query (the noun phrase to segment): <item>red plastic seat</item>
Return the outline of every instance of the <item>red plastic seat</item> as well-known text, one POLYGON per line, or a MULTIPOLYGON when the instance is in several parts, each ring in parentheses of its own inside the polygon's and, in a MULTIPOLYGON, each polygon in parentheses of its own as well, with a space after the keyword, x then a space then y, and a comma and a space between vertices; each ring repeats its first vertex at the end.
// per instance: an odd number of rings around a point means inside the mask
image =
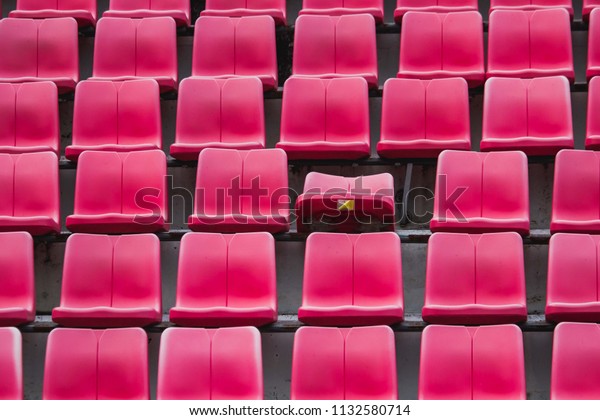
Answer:
POLYGON ((0 153, 24 153, 50 151, 58 155, 60 148, 60 134, 57 86, 50 82, 35 82, 20 84, 6 84, 0 83, 0 153))
POLYGON ((99 330, 59 328, 50 332, 47 344, 44 376, 43 399, 48 400, 146 400, 150 398, 148 367, 148 338, 144 330, 137 328, 99 330))
POLYGON ((229 79, 217 79, 192 77, 183 80, 179 88, 175 143, 170 146, 170 155, 181 160, 197 160, 200 152, 206 148, 218 148, 244 150, 265 149, 265 126, 263 88, 259 78, 248 77, 229 79))
POLYGON ((360 325, 391 324, 403 321, 403 288, 400 238, 394 233, 385 232, 353 235, 330 233, 313 233, 307 238, 303 287, 303 302, 297 313, 299 320, 307 324, 327 326, 351 326, 360 325))
POLYGON ((290 222, 287 157, 284 152, 276 149, 243 151, 219 149, 205 149, 199 155, 194 206, 194 213, 188 218, 188 225, 192 231, 201 231, 227 233, 264 231, 272 233, 288 231, 290 222))
POLYGON ((97 17, 97 9, 96 0, 17 0, 16 9, 11 11, 8 16, 11 18, 22 18, 41 19, 70 17, 76 19, 79 26, 95 26, 97 17))
POLYGON ((146 79, 120 82, 89 80, 83 81, 76 87, 73 121, 72 145, 66 147, 65 156, 71 160, 77 160, 80 154, 86 150, 125 152, 158 149, 162 149, 162 130, 159 85, 155 80, 146 79))
POLYGON ((435 158, 444 150, 471 150, 468 86, 464 79, 458 78, 430 80, 388 79, 384 84, 382 107, 381 138, 377 146, 377 153, 384 158, 435 158))
POLYGON ((93 66, 93 79, 119 81, 139 79, 153 79, 157 81, 162 92, 176 90, 178 79, 176 25, 173 19, 165 17, 138 19, 114 18, 107 17, 99 20, 95 35, 95 40, 93 66))
POLYGON ((432 79, 454 77, 463 77, 472 88, 484 84, 484 74, 483 25, 481 15, 477 12, 471 11, 442 14, 417 12, 408 12, 403 18, 400 45, 400 61, 398 77, 416 79, 432 79))
POLYGON ((285 0, 206 0, 206 8, 199 15, 204 16, 237 17, 262 16, 271 16, 277 25, 286 25, 286 4, 285 0))
POLYGON ((516 325, 502 325, 475 327, 429 325, 422 333, 419 382, 419 400, 526 400, 526 388, 522 331, 516 325))
POLYGON ((594 8, 600 7, 600 0, 583 0, 582 17, 583 20, 587 22, 589 19, 591 13, 594 8))
POLYGON ((586 75, 588 80, 596 76, 600 75, 600 43, 598 39, 600 36, 600 13, 595 9, 590 13, 588 35, 588 49, 587 68, 586 75))
POLYGON ((550 397, 553 400, 600 400, 600 328, 599 324, 575 323, 566 322, 558 325, 554 331, 552 354, 552 367, 550 397))
POLYGON ((315 172, 311 172, 306 176, 303 193, 296 199, 295 210, 297 217, 297 227, 299 231, 307 231, 314 227, 326 226, 328 230, 347 232, 353 232, 359 230, 366 225, 382 225, 390 230, 394 230, 395 214, 394 189, 394 181, 392 175, 387 173, 350 178, 315 172))
POLYGON ((76 21, 70 18, 46 19, 42 20, 5 18, 0 21, 0 83, 18 83, 42 81, 50 81, 56 84, 60 93, 71 92, 79 80, 78 26, 76 21))
POLYGON ((557 233, 550 238, 549 253, 546 313, 546 319, 555 322, 571 321, 600 322, 600 299, 598 295, 599 276, 597 270, 599 255, 600 236, 580 234, 557 233))
POLYGON ((21 334, 17 328, 0 328, 0 400, 23 400, 23 371, 22 348, 22 339, 21 334))
POLYGON ((444 13, 455 12, 478 11, 478 4, 477 0, 397 0, 397 6, 394 13, 394 18, 397 23, 401 23, 403 17, 407 12, 414 11, 444 13))
POLYGON ((157 400, 262 400, 264 394, 261 337, 259 331, 252 327, 239 327, 237 328, 206 329, 186 328, 169 328, 164 331, 161 338, 158 368, 157 400))
POLYGON ((600 233, 600 152, 576 150, 563 150, 558 153, 555 161, 554 184, 552 203, 552 214, 550 229, 552 233, 561 232, 586 233, 600 233))
POLYGON ((285 82, 282 108, 281 137, 277 147, 283 149, 287 154, 289 159, 358 159, 370 156, 369 101, 367 84, 363 78, 343 78, 330 80, 292 77, 285 82))
MULTIPOLYGON (((35 317, 35 289, 34 266, 34 244, 31 235, 25 232, 12 232, 8 233, 0 233, 0 279, 0 326, 15 326, 33 321, 35 317)), ((0 378, 0 389, 2 386, 0 378)), ((0 390, 0 399, 2 394, 0 390)))
POLYGON ((103 13, 103 17, 130 18, 134 18, 139 19, 153 17, 170 17, 174 19, 177 26, 190 26, 191 22, 191 8, 189 0, 110 0, 110 4, 109 9, 103 13))
POLYGON ((572 20, 574 12, 572 0, 490 0, 490 13, 496 10, 523 10, 527 11, 532 10, 538 10, 558 8, 563 8, 568 11, 572 20))
POLYGON ((362 15, 330 16, 315 16, 307 15, 301 16, 296 19, 292 74, 298 76, 325 78, 354 77, 363 77, 371 88, 378 88, 378 75, 375 21, 371 15, 362 15))
POLYGON ((0 154, 0 197, 0 231, 26 231, 33 235, 41 235, 60 232, 60 204, 58 158, 54 152, 39 152, 19 155, 0 154))
POLYGON ((196 21, 194 37, 192 68, 192 76, 201 76, 215 78, 229 78, 243 76, 258 77, 263 84, 263 90, 269 90, 276 89, 278 82, 278 70, 276 50, 276 36, 272 18, 268 16, 255 16, 236 18, 202 16, 196 21))
POLYGON ((162 318, 161 301, 160 242, 155 235, 149 234, 115 236, 101 235, 74 234, 67 239, 63 269, 61 300, 60 307, 54 308, 52 312, 53 321, 69 327, 126 327, 143 326, 159 322, 162 318))
POLYGON ((587 123, 586 130, 585 148, 597 151, 600 151, 600 119, 596 117, 600 114, 600 78, 595 77, 591 79, 588 85, 587 123))
POLYGON ((488 41, 488 61, 487 78, 501 76, 507 77, 530 78, 549 76, 566 76, 572 84, 574 80, 574 74, 570 19, 569 13, 565 9, 559 8, 531 11, 507 10, 497 10, 490 14, 488 41))
POLYGON ((383 0, 303 0, 303 6, 299 13, 301 15, 321 15, 338 16, 354 14, 369 14, 373 16, 377 24, 383 23, 384 15, 384 9, 383 0))
POLYGON ((178 325, 189 326, 260 326, 277 321, 277 307, 275 251, 274 237, 265 232, 228 235, 209 233, 189 233, 184 235, 181 241, 179 259, 176 301, 175 307, 170 310, 170 321, 178 325))
POLYGON ((80 157, 76 177, 74 214, 67 217, 66 222, 67 228, 73 232, 94 233, 147 233, 168 230, 167 207, 168 200, 166 182, 167 173, 165 156, 162 151, 154 150, 125 153, 92 151, 83 152, 80 157))
POLYGON ((520 236, 514 232, 475 235, 451 233, 434 233, 428 242, 425 294, 425 302, 422 312, 423 318, 426 322, 440 324, 493 324, 526 321, 527 315, 523 242, 520 236))
POLYGON ((374 326, 343 329, 315 327, 300 327, 294 335, 291 387, 291 400, 394 400, 398 397, 397 384, 395 340, 393 331, 388 326, 374 326))
POLYGON ((530 228, 529 207, 528 163, 524 153, 516 151, 483 153, 458 151, 445 151, 440 154, 437 169, 433 217, 429 228, 434 232, 440 231, 474 233, 514 231, 527 236, 530 228))
POLYGON ((571 111, 571 94, 568 80, 561 76, 530 79, 492 78, 487 81, 485 87, 483 118, 483 133, 480 145, 481 151, 509 150, 519 150, 531 155, 553 155, 562 149, 572 149, 574 145, 573 127, 571 111))

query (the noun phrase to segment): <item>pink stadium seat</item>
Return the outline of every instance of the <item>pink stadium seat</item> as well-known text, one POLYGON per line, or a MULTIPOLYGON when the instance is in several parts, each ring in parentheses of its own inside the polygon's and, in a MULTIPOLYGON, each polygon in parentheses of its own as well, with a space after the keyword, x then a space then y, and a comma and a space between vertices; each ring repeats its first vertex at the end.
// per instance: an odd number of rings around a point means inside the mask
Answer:
POLYGON ((573 53, 572 49, 569 14, 565 9, 557 8, 533 11, 507 10, 497 10, 490 14, 488 41, 488 63, 487 78, 501 76, 507 77, 530 78, 549 76, 566 76, 572 84, 574 80, 573 53))
POLYGON ((422 333, 419 384, 419 400, 526 400, 526 390, 522 331, 515 325, 502 325, 475 327, 429 325, 422 333))
POLYGON ((91 80, 83 81, 76 87, 73 121, 72 145, 66 147, 65 156, 71 160, 76 160, 84 150, 127 152, 141 150, 162 149, 162 131, 160 101, 160 91, 158 83, 151 79, 118 82, 91 80))
POLYGON ((517 151, 484 153, 459 151, 445 151, 440 154, 437 169, 433 217, 429 228, 434 232, 441 231, 475 233, 514 231, 527 236, 530 228, 529 215, 529 206, 528 163, 525 154, 517 151))
POLYGON ((585 148, 597 151, 600 151, 600 118, 596 118, 600 113, 600 78, 594 76, 588 84, 588 95, 587 118, 585 148))
POLYGON ((582 19, 587 22, 589 19, 591 13, 594 8, 600 7, 600 0, 583 0, 582 19))
POLYGON ((23 371, 22 348, 22 339, 21 334, 17 328, 0 328, 0 400, 19 400, 23 399, 23 371))
POLYGON ((158 372, 157 393, 157 400, 263 400, 263 377, 261 337, 259 331, 252 327, 238 327, 215 329, 169 328, 164 331, 161 337, 158 372))
POLYGON ((93 79, 119 81, 139 79, 153 79, 157 81, 162 92, 176 90, 178 81, 176 25, 173 19, 166 17, 161 17, 140 19, 110 18, 99 19, 95 35, 95 40, 93 66, 93 79))
POLYGON ((485 85, 483 116, 483 132, 480 147, 481 151, 519 150, 531 155, 553 155, 562 149, 572 149, 574 145, 573 125, 571 111, 571 94, 568 80, 562 76, 529 79, 503 78, 490 78, 485 85))
POLYGON ((301 16, 296 20, 292 72, 294 76, 325 78, 354 77, 363 77, 371 88, 378 88, 378 74, 375 21, 371 15, 361 15, 331 16, 315 16, 307 15, 301 16))
POLYGON ((134 328, 99 330, 59 328, 50 332, 47 344, 44 376, 43 399, 48 400, 146 400, 150 398, 148 367, 148 339, 146 333, 141 328, 134 328))
POLYGON ((553 400, 600 400, 600 326, 596 324, 576 323, 565 322, 558 325, 554 331, 552 355, 552 365, 550 397, 553 400))
POLYGON ((188 219, 190 230, 227 233, 264 231, 272 233, 283 232, 289 230, 290 219, 288 185, 288 171, 286 155, 283 151, 275 149, 242 151, 219 149, 205 149, 200 153, 197 173, 194 212, 188 219))
POLYGON ((588 35, 588 52, 587 69, 586 73, 588 80, 596 76, 600 75, 600 42, 598 38, 600 37, 600 11, 593 9, 590 15, 588 35))
POLYGON ((4 18, 0 22, 0 83, 19 83, 41 81, 50 81, 56 84, 60 93, 71 92, 79 80, 78 26, 76 21, 71 18, 64 18, 41 20, 4 18))
POLYGON ((60 217, 59 213, 60 205, 58 158, 54 152, 39 152, 19 155, 0 154, 0 194, 3 198, 0 202, 0 231, 26 231, 33 235, 42 235, 60 232, 60 217))
POLYGON ((598 296, 599 275, 597 271, 600 252, 600 236, 580 234, 557 233, 550 238, 549 253, 546 314, 546 319, 556 322, 571 321, 594 322, 600 322, 600 300, 598 296))
POLYGON ((557 154, 555 163, 554 184, 552 204, 552 216, 550 227, 552 233, 561 232, 584 233, 600 233, 600 152, 576 150, 563 150, 557 154))
POLYGON ((478 11, 478 0, 397 0, 397 6, 394 13, 394 18, 397 23, 401 23, 403 16, 410 11, 445 13, 453 12, 478 11))
MULTIPOLYGON (((33 321, 35 317, 35 289, 34 266, 34 244, 31 235, 25 232, 12 232, 8 233, 0 233, 0 279, 0 326, 15 326, 33 321)), ((2 393, 2 382, 0 378, 0 400, 2 393)))
POLYGON ((292 365, 291 392, 291 400, 394 400, 398 398, 397 384, 395 339, 393 331, 388 326, 374 326, 343 329, 315 327, 301 327, 295 332, 292 365))
POLYGON ((70 17, 76 19, 79 26, 95 26, 97 17, 97 9, 96 0, 17 0, 16 9, 9 12, 9 18, 22 18, 41 19, 70 17))
POLYGON ((213 233, 188 233, 183 236, 180 247, 177 285, 176 306, 170 310, 170 321, 178 325, 189 326, 260 326, 277 321, 277 295, 275 255, 275 243, 273 237, 265 232, 228 235, 213 233))
POLYGON ((472 88, 484 84, 483 26, 481 15, 477 12, 471 11, 442 14, 417 12, 408 12, 403 18, 400 45, 400 63, 398 77, 416 79, 432 79, 454 77, 463 77, 472 88))
POLYGON ((373 16, 376 23, 381 24, 384 18, 384 0, 303 0, 303 5, 299 15, 320 15, 339 16, 353 14, 369 14, 373 16))
POLYGON ((329 326, 343 326, 391 324, 403 321, 403 289, 400 239, 394 232, 350 235, 334 233, 313 233, 307 238, 303 287, 303 301, 298 313, 299 320, 306 324, 329 326))
POLYGON ((67 228, 73 232, 94 233, 147 233, 168 230, 167 211, 167 180, 166 157, 162 151, 154 150, 125 153, 92 151, 83 152, 80 157, 76 177, 74 214, 67 217, 66 222, 67 228))
POLYGON ((437 158, 442 150, 471 150, 468 86, 464 79, 458 78, 430 80, 388 79, 385 83, 383 93, 381 132, 381 138, 377 146, 377 153, 384 158, 437 158))
POLYGON ((271 16, 277 25, 286 25, 286 4, 285 0, 206 0, 206 9, 199 14, 203 16, 238 17, 259 16, 271 16))
POLYGON ((394 181, 392 175, 388 173, 384 173, 353 178, 331 175, 311 171, 306 177, 303 192, 297 199, 295 206, 298 231, 306 231, 311 229, 312 225, 325 225, 330 230, 346 232, 353 232, 361 229, 366 225, 382 225, 390 230, 394 230, 395 214, 394 189, 394 181))
POLYGON ((244 150, 265 148, 265 123, 263 93, 263 88, 259 78, 248 77, 229 79, 219 79, 191 77, 181 81, 178 97, 177 123, 175 143, 170 146, 170 155, 181 160, 197 160, 200 152, 206 148, 218 148, 244 150))
POLYGON ((358 159, 370 156, 369 102, 367 82, 361 78, 320 79, 292 77, 285 82, 282 108, 281 137, 277 147, 283 149, 287 154, 289 159, 358 159))
POLYGON ((196 21, 194 37, 192 69, 192 76, 201 76, 215 78, 229 78, 243 76, 259 77, 265 90, 277 89, 278 74, 275 27, 270 16, 253 16, 241 18, 202 16, 196 21))
POLYGON ((56 85, 51 82, 36 82, 20 84, 8 84, 0 83, 0 153, 24 153, 50 151, 58 155, 60 148, 60 136, 58 94, 56 85))
POLYGON ((571 19, 574 13, 572 0, 490 0, 490 13, 496 10, 526 10, 524 11, 537 10, 559 8, 563 8, 569 12, 571 19))
POLYGON ((169 17, 173 18, 178 26, 190 26, 191 22, 191 8, 189 0, 110 0, 110 4, 109 9, 103 13, 103 17, 130 18, 169 17))
POLYGON ((74 234, 67 239, 63 269, 61 300, 60 307, 54 308, 52 312, 53 321, 69 327, 126 327, 143 326, 159 322, 162 318, 161 301, 160 242, 155 235, 149 234, 115 236, 101 235, 74 234))
POLYGON ((425 304, 422 311, 423 318, 426 322, 440 324, 491 324, 521 322, 527 319, 523 242, 520 236, 514 232, 475 235, 452 233, 434 233, 428 242, 425 294, 425 304))

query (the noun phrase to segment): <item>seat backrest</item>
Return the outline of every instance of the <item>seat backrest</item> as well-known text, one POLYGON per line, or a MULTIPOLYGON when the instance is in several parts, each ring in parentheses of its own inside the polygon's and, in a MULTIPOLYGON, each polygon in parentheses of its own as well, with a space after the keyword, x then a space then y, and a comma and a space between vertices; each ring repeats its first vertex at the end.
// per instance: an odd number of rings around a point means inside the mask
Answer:
POLYGON ((276 297, 275 245, 272 236, 264 232, 229 235, 206 233, 188 233, 182 238, 179 261, 176 306, 192 308, 223 307, 241 308, 250 307, 277 307, 276 297), (201 255, 202 259, 197 258, 201 255))
POLYGON ((393 331, 388 327, 382 326, 345 329, 312 327, 302 327, 295 333, 292 366, 291 396, 292 400, 325 399, 337 400, 350 399, 397 399, 396 356, 393 331))
POLYGON ((73 234, 67 240, 63 273, 61 299, 61 306, 71 308, 109 307, 122 309, 143 307, 161 309, 160 243, 155 235, 146 234, 115 236, 99 235, 73 234))
POLYGON ((197 144, 213 142, 230 143, 240 143, 258 140, 265 144, 265 126, 263 92, 262 84, 258 78, 211 79, 191 77, 183 80, 180 85, 178 100, 176 138, 176 143, 189 144, 197 144), (200 114, 204 118, 196 118, 200 114))
POLYGON ((588 84, 588 99, 586 127, 586 148, 592 148, 589 146, 594 146, 593 149, 597 150, 598 139, 600 138, 600 119, 594 117, 600 113, 600 77, 593 77, 588 84))
MULTIPOLYGON (((25 232, 8 232, 4 233, 0 233, 0 272, 3 274, 0 277, 0 309, 13 308, 23 308, 33 313, 35 312, 35 288, 34 265, 34 249, 33 240, 30 234, 25 232)), ((2 386, 0 379, 0 389, 2 386)))
POLYGON ((559 324, 554 331, 552 354, 552 365, 550 398, 554 400, 576 400, 581 399, 592 400, 600 397, 600 349, 600 328, 598 324, 564 322, 559 324))
POLYGON ((369 120, 368 87, 366 81, 361 78, 344 78, 327 80, 292 77, 285 82, 282 109, 281 136, 281 142, 308 142, 321 141, 336 142, 369 141, 369 120))
POLYGON ((19 400, 23 399, 23 373, 22 340, 21 334, 17 328, 10 327, 8 328, 0 328, 0 400, 19 400))
POLYGON ((169 328, 161 335, 158 373, 157 400, 234 400, 263 399, 262 355, 260 334, 256 328, 250 327, 213 329, 169 328))
POLYGON ((468 85, 463 79, 457 78, 426 81, 422 80, 400 79, 388 79, 384 86, 382 109, 381 140, 448 140, 465 139, 470 140, 470 127, 468 85))
POLYGON ((76 88, 73 121, 73 145, 83 146, 152 144, 161 149, 162 130, 159 87, 157 82, 151 79, 120 82, 85 80, 78 84, 76 88))
POLYGON ((51 82, 36 82, 17 85, 0 83, 0 147, 46 147, 58 154, 60 147, 60 130, 58 110, 58 94, 57 87, 51 82))

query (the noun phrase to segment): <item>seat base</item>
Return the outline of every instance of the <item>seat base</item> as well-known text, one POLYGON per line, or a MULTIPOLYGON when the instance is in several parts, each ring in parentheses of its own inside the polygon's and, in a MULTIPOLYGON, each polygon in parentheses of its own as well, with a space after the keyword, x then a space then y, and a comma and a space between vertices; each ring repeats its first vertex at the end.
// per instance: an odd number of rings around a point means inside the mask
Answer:
POLYGON ((14 308, 0 308, 0 327, 9 327, 16 326, 28 323, 34 321, 35 317, 35 311, 20 307, 14 308))
POLYGON ((70 231, 80 233, 103 233, 107 234, 146 233, 151 233, 168 231, 169 227, 163 216, 151 215, 126 215, 111 213, 113 214, 91 215, 71 215, 66 218, 66 226, 70 231))
POLYGON ((588 150, 600 151, 600 135, 589 135, 586 137, 585 144, 585 148, 588 150))
POLYGON ((121 10, 108 10, 104 12, 102 16, 105 17, 126 18, 139 19, 157 17, 170 17, 174 19, 177 26, 190 26, 191 20, 189 16, 184 12, 180 10, 159 10, 138 9, 134 10, 129 10, 125 11, 121 10))
POLYGON ((420 139, 418 140, 381 140, 377 145, 377 151, 379 156, 389 159, 410 158, 437 158, 442 151, 447 150, 463 150, 467 151, 471 149, 471 145, 469 139, 443 140, 420 139))
POLYGON ((60 222, 49 217, 45 217, 41 216, 37 217, 20 217, 0 216, 0 232, 4 232, 25 231, 35 236, 38 235, 44 235, 52 233, 60 233, 60 222))
POLYGON ((77 308, 59 307, 53 309, 52 314, 53 321, 61 325, 69 327, 95 327, 100 328, 123 327, 141 327, 161 322, 162 316, 158 309, 145 307, 124 309, 120 308, 105 307, 77 308))
POLYGON ((572 21, 574 15, 574 11, 573 7, 550 6, 546 6, 537 4, 535 5, 509 6, 502 6, 490 7, 489 14, 496 10, 521 11, 527 11, 546 10, 550 9, 563 8, 567 10, 572 21))
POLYGON ((68 160, 77 161, 79 157, 79 155, 85 151, 105 151, 126 153, 135 151, 156 150, 162 150, 155 144, 146 143, 148 144, 124 145, 111 144, 90 146, 79 146, 75 145, 67 146, 65 150, 65 156, 68 160))
POLYGON ((253 326, 257 327, 269 324, 277 321, 277 313, 276 309, 268 307, 238 308, 227 307, 195 308, 175 307, 170 310, 170 322, 186 327, 224 327, 247 326, 253 326))
POLYGON ((51 152, 55 154, 59 157, 59 151, 52 148, 53 147, 45 146, 19 147, 6 146, 0 146, 0 153, 9 154, 21 154, 32 153, 47 152, 51 152))
POLYGON ((468 305, 458 305, 454 306, 446 305, 427 305, 423 307, 422 312, 423 320, 429 323, 442 324, 477 325, 492 324, 514 323, 526 321, 527 317, 527 309, 526 305, 515 304, 505 305, 493 305, 472 304, 468 305))
POLYGON ((475 233, 488 233, 514 231, 522 235, 528 235, 530 231, 530 224, 528 219, 498 219, 480 218, 468 218, 464 221, 448 218, 443 222, 435 218, 430 221, 430 230, 433 232, 475 233))
POLYGON ((201 151, 207 148, 216 148, 238 150, 244 150, 265 149, 264 141, 263 143, 257 141, 255 142, 234 143, 212 142, 193 144, 174 143, 170 147, 170 155, 176 159, 184 161, 197 161, 201 151))
POLYGON ((286 16, 284 12, 280 10, 276 9, 257 9, 235 8, 237 9, 217 10, 203 10, 199 16, 233 17, 263 16, 266 15, 272 17, 274 20, 276 25, 286 25, 287 23, 286 16))
POLYGON ((367 138, 365 142, 333 142, 319 141, 298 143, 292 142, 280 142, 275 146, 285 151, 289 160, 329 159, 352 160, 370 157, 370 148, 369 141, 367 138))
POLYGON ((222 215, 216 216, 198 215, 194 214, 189 216, 188 221, 189 228, 193 231, 202 232, 225 233, 262 232, 274 233, 285 232, 289 231, 289 216, 271 215, 266 216, 262 215, 222 215))
POLYGON ((373 16, 377 25, 383 23, 384 17, 384 13, 382 9, 374 8, 353 8, 335 7, 333 8, 316 9, 304 8, 300 10, 299 15, 316 15, 339 16, 348 15, 365 14, 369 14, 373 16))
POLYGON ((77 22, 79 27, 92 26, 96 26, 96 19, 91 12, 84 10, 65 10, 44 9, 40 10, 14 10, 9 13, 8 17, 13 18, 41 19, 58 18, 66 18, 70 17, 75 19, 77 22))
POLYGON ((295 76, 304 77, 308 78, 331 79, 340 78, 359 77, 364 78, 368 85, 369 89, 378 89, 378 77, 377 73, 360 73, 350 74, 334 73, 312 74, 302 74, 296 73, 292 75, 295 76))
POLYGON ((452 78, 459 77, 466 80, 469 88, 475 88, 483 85, 485 80, 485 74, 482 66, 481 71, 472 71, 464 72, 445 70, 432 71, 424 72, 400 71, 396 74, 398 78, 416 79, 423 80, 429 80, 445 78, 452 78))
POLYGON ((494 151, 521 151, 530 156, 541 156, 554 155, 563 149, 574 149, 574 139, 566 137, 545 138, 533 137, 522 137, 520 138, 503 139, 495 138, 481 139, 480 148, 481 152, 494 151))
POLYGON ((402 322, 404 313, 401 305, 395 306, 368 307, 362 306, 351 306, 323 307, 303 306, 298 309, 298 319, 302 322, 310 325, 325 326, 356 326, 379 325, 389 325, 402 322))
POLYGON ((401 23, 403 17, 406 13, 410 11, 414 11, 436 13, 464 12, 469 11, 477 11, 479 9, 465 6, 457 7, 448 7, 433 5, 435 6, 430 6, 414 8, 408 8, 400 7, 395 9, 394 14, 394 21, 399 24, 401 23))
MULTIPOLYGON (((251 77, 258 77, 263 85, 263 91, 268 91, 277 89, 278 84, 276 75, 251 75, 251 77)), ((217 79, 227 79, 245 77, 249 77, 248 75, 232 74, 209 75, 201 74, 192 74, 192 77, 212 78, 217 79)))
POLYGON ((551 234, 562 232, 563 233, 577 233, 596 234, 600 234, 600 220, 568 220, 552 219, 550 225, 550 230, 551 234))
POLYGON ((561 322, 591 322, 596 323, 600 322, 600 302, 570 303, 561 303, 560 302, 547 304, 545 312, 547 320, 558 323, 561 322))
POLYGON ((508 77, 525 79, 554 76, 563 76, 567 78, 572 85, 574 82, 574 71, 572 67, 570 68, 546 69, 534 69, 512 70, 488 70, 487 74, 487 78, 496 77, 508 77))
POLYGON ((128 76, 111 77, 93 76, 87 80, 108 81, 119 82, 135 80, 139 80, 152 79, 156 81, 159 85, 160 89, 160 93, 164 93, 178 90, 177 89, 177 79, 166 76, 154 76, 142 77, 127 75, 128 76))

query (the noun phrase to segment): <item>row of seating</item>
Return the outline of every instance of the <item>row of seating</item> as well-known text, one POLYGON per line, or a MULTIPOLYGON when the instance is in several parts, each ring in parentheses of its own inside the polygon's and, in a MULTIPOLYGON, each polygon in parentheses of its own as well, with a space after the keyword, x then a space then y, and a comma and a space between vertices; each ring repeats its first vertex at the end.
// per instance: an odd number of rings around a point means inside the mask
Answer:
MULTIPOLYGON (((180 326, 260 326, 277 321, 277 304, 274 239, 265 232, 228 235, 209 233, 187 233, 181 240, 175 307, 170 309, 170 321, 180 326)), ((117 236, 74 234, 67 240, 63 268, 61 302, 52 312, 53 321, 65 326, 94 327, 145 326, 162 321, 161 264, 159 240, 151 234, 117 236)), ((360 234, 312 233, 307 240, 305 257, 302 306, 298 310, 299 320, 310 325, 333 326, 350 326, 398 323, 404 319, 404 305, 400 240, 393 232, 360 234)), ((434 233, 428 245, 423 318, 428 323, 469 325, 520 322, 527 319, 524 260, 522 239, 514 232, 484 234, 434 233)), ((546 316, 549 321, 583 321, 600 322, 600 302, 597 291, 600 280, 597 270, 600 235, 559 233, 550 238, 546 316)), ((33 321, 35 316, 35 300, 33 242, 31 236, 24 232, 0 233, 1 260, 0 326, 14 326, 33 321)))
MULTIPOLYGON (((574 76, 569 14, 561 8, 532 11, 499 10, 491 14, 489 28, 488 77, 519 77, 526 78, 561 75, 573 82, 574 76)), ((484 83, 483 30, 481 15, 476 12, 461 12, 446 14, 410 12, 403 19, 398 77, 424 79, 462 77, 473 87, 484 83)), ((134 19, 106 17, 99 20, 96 32, 92 79, 117 81, 144 78, 156 79, 163 92, 176 89, 178 78, 176 30, 175 20, 165 17, 134 19)), ((297 76, 325 78, 346 77, 363 77, 372 88, 378 87, 377 52, 374 19, 369 14, 345 16, 300 16, 296 22, 292 73, 297 76)), ((275 29, 270 16, 254 16, 237 19, 223 17, 201 16, 195 26, 192 75, 225 78, 240 76, 252 76, 260 78, 266 91, 278 86, 275 29)), ((79 79, 77 24, 72 18, 38 20, 6 18, 0 21, 0 82, 54 81, 62 92, 73 90, 79 79)), ((600 17, 596 20, 591 13, 587 78, 600 75, 600 43, 595 41, 600 31, 600 17)))
MULTIPOLYGON (((477 400, 526 398, 525 370, 522 332, 514 325, 470 327, 434 325, 426 327, 422 334, 419 381, 419 399, 450 399, 477 400)), ((290 397, 295 400, 318 399, 338 400, 383 399, 390 400, 398 398, 395 338, 392 330, 385 326, 346 328, 301 327, 294 336, 290 397)), ((161 336, 158 370, 157 400, 223 400, 262 399, 264 394, 261 341, 259 331, 252 327, 214 329, 168 328, 161 336)), ((72 329, 54 329, 48 337, 45 366, 43 398, 50 400, 67 400, 150 399, 147 334, 140 328, 101 330, 72 329)), ((560 323, 554 331, 551 390, 551 399, 600 399, 600 327, 596 324, 560 323)), ((22 399, 23 393, 21 335, 16 328, 0 328, 0 399, 22 399)))

